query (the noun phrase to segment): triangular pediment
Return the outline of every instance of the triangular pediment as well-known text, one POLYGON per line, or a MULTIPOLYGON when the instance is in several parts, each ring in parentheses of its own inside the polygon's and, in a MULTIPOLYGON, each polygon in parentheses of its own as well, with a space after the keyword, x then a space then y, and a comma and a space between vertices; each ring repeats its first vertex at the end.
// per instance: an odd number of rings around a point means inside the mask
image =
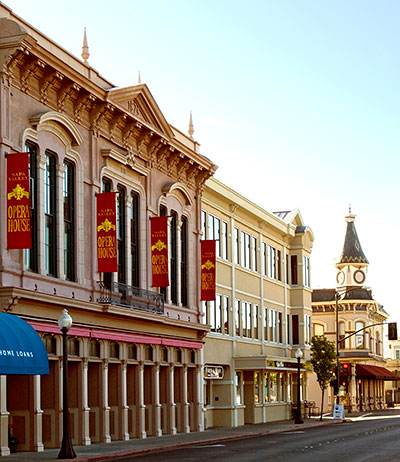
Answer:
POLYGON ((138 84, 136 85, 127 87, 112 89, 108 91, 108 100, 122 107, 140 121, 151 127, 168 138, 173 138, 173 133, 169 125, 152 95, 146 84, 138 84))

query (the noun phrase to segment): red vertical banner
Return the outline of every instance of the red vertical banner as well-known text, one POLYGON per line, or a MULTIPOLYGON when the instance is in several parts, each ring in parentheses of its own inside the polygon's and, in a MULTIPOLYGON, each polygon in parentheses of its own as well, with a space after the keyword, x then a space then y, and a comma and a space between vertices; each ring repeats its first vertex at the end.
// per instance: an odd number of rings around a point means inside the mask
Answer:
POLYGON ((97 245, 98 267, 98 272, 118 272, 117 261, 117 250, 116 227, 116 192, 97 193, 97 245))
POLYGON ((29 152, 24 152, 20 153, 7 154, 7 247, 10 249, 28 249, 32 248, 31 237, 30 196, 29 181, 29 152))
POLYGON ((169 286, 168 263, 168 244, 167 223, 167 219, 166 215, 161 217, 151 217, 151 251, 152 273, 152 287, 164 287, 169 286))
POLYGON ((201 301, 214 301, 216 298, 216 240, 202 240, 201 243, 201 301))

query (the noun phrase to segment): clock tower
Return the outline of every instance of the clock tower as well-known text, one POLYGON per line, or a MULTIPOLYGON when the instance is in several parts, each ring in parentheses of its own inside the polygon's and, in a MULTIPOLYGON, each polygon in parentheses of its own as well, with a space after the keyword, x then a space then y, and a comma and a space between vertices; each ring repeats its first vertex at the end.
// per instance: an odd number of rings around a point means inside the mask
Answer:
POLYGON ((348 286, 353 287, 361 287, 365 286, 366 276, 369 263, 362 250, 354 224, 355 216, 349 210, 349 214, 345 218, 347 226, 344 244, 341 256, 339 262, 335 264, 337 271, 336 281, 337 283, 337 287, 344 287, 348 286))

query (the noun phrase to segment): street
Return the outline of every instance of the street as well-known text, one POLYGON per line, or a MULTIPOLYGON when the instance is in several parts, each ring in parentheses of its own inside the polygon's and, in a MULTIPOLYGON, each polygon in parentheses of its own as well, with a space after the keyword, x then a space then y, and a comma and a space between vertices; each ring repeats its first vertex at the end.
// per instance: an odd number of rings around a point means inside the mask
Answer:
POLYGON ((195 445, 179 450, 158 453, 135 457, 128 457, 119 460, 127 462, 152 461, 201 461, 217 459, 221 461, 240 462, 261 461, 265 460, 307 462, 318 461, 363 462, 371 460, 388 461, 400 461, 400 413, 384 411, 373 415, 367 413, 349 422, 338 423, 334 425, 304 429, 299 425, 298 430, 272 434, 267 436, 245 439, 206 446, 195 445))

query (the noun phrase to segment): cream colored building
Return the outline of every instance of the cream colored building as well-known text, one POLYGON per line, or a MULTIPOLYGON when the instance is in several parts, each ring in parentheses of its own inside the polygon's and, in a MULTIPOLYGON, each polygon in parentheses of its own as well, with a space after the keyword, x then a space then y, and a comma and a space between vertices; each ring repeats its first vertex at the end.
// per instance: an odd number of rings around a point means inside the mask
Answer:
POLYGON ((50 375, 0 375, 0 455, 9 455, 8 428, 12 426, 13 436, 18 439, 17 451, 41 451, 45 448, 60 447, 62 432, 62 364, 61 333, 56 322, 65 307, 74 320, 69 335, 69 402, 73 445, 80 445, 203 430, 202 387, 203 344, 209 326, 204 324, 200 296, 201 195, 205 181, 217 167, 199 152, 199 144, 167 122, 147 86, 139 83, 125 88, 117 88, 89 65, 87 42, 83 49, 81 61, 1 4, 0 9, 0 230, 0 310, 18 316, 33 326, 46 344, 50 366, 50 375), (8 250, 6 228, 6 155, 22 151, 29 151, 30 165, 32 229, 33 245, 32 250, 8 250), (96 258, 96 194, 103 191, 117 191, 118 273, 98 274, 96 258), (151 287, 150 218, 160 215, 169 216, 170 287, 162 291, 151 287))
MULTIPOLYGON (((217 239, 217 295, 216 302, 203 302, 205 320, 210 327, 204 352, 204 389, 205 427, 220 426, 236 426, 248 423, 259 423, 292 418, 292 403, 296 401, 297 365, 294 353, 299 347, 305 356, 303 362, 309 358, 309 345, 311 337, 311 313, 310 256, 314 238, 311 229, 305 226, 299 211, 269 213, 212 177, 205 184, 202 206, 202 226, 203 238, 217 239)), ((302 368, 302 400, 307 398, 306 374, 302 368)))
MULTIPOLYGON (((337 270, 336 287, 327 289, 314 289, 312 297, 312 313, 313 335, 324 335, 336 345, 336 333, 338 328, 339 338, 340 376, 340 400, 348 411, 381 409, 385 407, 385 381, 391 380, 391 374, 385 367, 383 343, 384 339, 384 324, 388 317, 387 311, 374 299, 371 288, 366 287, 367 272, 369 263, 362 250, 355 226, 355 215, 350 213, 346 217, 347 226, 343 249, 340 259, 335 265, 337 270), (338 302, 338 327, 336 323, 336 297, 338 302)), ((320 408, 321 402, 321 392, 314 376, 310 381, 310 396, 320 408)), ((324 406, 325 410, 332 409, 335 399, 333 387, 329 387, 324 406)))

